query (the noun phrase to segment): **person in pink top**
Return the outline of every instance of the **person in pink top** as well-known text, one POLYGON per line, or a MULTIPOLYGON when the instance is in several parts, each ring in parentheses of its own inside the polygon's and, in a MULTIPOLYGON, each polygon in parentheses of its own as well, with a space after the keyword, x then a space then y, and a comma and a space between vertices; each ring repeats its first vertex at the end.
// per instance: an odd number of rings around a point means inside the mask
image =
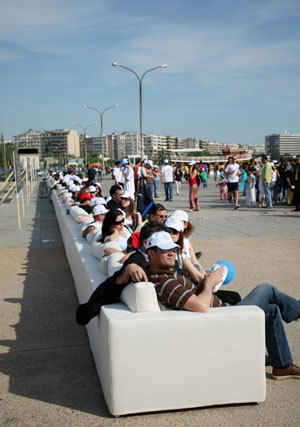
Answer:
POLYGON ((195 162, 191 161, 189 165, 190 166, 189 173, 189 181, 188 179, 189 185, 189 189, 190 211, 198 211, 200 210, 199 206, 198 195, 198 189, 197 176, 198 172, 196 167, 195 162), (195 204, 195 208, 194 210, 194 206, 195 204))

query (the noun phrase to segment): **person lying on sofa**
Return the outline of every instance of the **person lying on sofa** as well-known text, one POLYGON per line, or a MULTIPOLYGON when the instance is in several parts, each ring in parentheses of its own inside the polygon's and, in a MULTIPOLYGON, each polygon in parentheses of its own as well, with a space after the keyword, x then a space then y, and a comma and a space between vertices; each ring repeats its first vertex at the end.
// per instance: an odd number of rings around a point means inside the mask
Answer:
MULTIPOLYGON (((211 307, 225 306, 224 304, 213 292, 214 287, 221 281, 223 274, 221 267, 211 273, 207 274, 202 284, 202 288, 197 287, 185 277, 175 272, 174 267, 178 245, 174 243, 169 233, 163 232, 158 232, 153 234, 147 239, 146 248, 149 259, 150 268, 147 274, 148 280, 154 283, 158 299, 161 303, 169 307, 196 312, 207 313, 211 307)), ((234 305, 255 305, 261 308, 265 313, 266 342, 270 363, 273 368, 272 377, 277 380, 293 378, 300 379, 300 368, 292 363, 293 362, 283 324, 282 319, 288 323, 298 320, 300 316, 300 302, 280 291, 273 285, 265 283, 256 287, 243 299, 234 305)))
MULTIPOLYGON (((118 271, 99 285, 93 293, 87 303, 79 305, 76 312, 76 320, 78 324, 85 325, 94 317, 99 315, 102 304, 103 305, 111 304, 119 302, 121 293, 126 286, 133 281, 134 282, 148 281, 145 271, 149 266, 149 260, 146 251, 146 242, 149 236, 160 231, 169 231, 167 227, 162 223, 156 221, 152 222, 148 222, 141 230, 139 238, 140 248, 129 257, 118 271)), ((236 302, 241 300, 240 296, 237 292, 231 291, 227 291, 226 294, 228 302, 236 302)), ((178 261, 175 265, 176 270, 184 275, 185 273, 179 266, 178 261)), ((195 276, 195 281, 198 282, 202 279, 195 276)))

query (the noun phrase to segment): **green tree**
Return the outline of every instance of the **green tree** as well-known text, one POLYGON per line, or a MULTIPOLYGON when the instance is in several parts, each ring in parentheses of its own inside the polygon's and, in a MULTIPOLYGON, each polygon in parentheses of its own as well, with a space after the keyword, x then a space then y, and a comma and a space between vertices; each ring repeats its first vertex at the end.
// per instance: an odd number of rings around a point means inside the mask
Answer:
MULTIPOLYGON (((5 144, 5 156, 8 169, 10 167, 12 167, 13 163, 13 150, 14 152, 17 148, 16 144, 10 143, 9 144, 5 144)), ((1 146, 0 155, 0 164, 2 168, 2 148, 1 146)))

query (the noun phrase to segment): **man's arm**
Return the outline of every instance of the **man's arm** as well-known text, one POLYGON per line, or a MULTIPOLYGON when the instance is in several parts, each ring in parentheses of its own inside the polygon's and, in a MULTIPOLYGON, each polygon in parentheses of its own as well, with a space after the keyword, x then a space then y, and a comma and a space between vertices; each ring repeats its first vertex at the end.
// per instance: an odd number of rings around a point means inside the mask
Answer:
POLYGON ((200 312, 204 313, 208 311, 211 305, 213 294, 212 289, 213 291, 214 286, 221 282, 223 277, 223 269, 219 268, 206 276, 204 280, 204 284, 202 292, 198 296, 192 295, 186 302, 183 307, 186 310, 196 312, 200 312))
POLYGON ((132 263, 126 266, 123 272, 119 275, 117 277, 115 281, 116 284, 120 284, 127 283, 130 277, 134 282, 144 281, 148 281, 147 275, 146 274, 142 267, 136 264, 132 263))

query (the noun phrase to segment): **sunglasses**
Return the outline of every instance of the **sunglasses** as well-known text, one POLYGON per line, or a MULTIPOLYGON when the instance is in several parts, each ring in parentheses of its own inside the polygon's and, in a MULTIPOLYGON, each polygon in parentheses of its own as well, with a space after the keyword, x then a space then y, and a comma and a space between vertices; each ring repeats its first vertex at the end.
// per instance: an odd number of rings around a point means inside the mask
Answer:
POLYGON ((172 252, 177 253, 178 249, 179 248, 175 247, 173 248, 164 250, 159 248, 161 253, 163 254, 167 254, 171 251, 172 252))
POLYGON ((156 215, 160 218, 167 218, 167 215, 156 215))
POLYGON ((123 219, 119 221, 115 221, 114 223, 115 225, 119 225, 123 223, 125 221, 124 218, 123 219))

